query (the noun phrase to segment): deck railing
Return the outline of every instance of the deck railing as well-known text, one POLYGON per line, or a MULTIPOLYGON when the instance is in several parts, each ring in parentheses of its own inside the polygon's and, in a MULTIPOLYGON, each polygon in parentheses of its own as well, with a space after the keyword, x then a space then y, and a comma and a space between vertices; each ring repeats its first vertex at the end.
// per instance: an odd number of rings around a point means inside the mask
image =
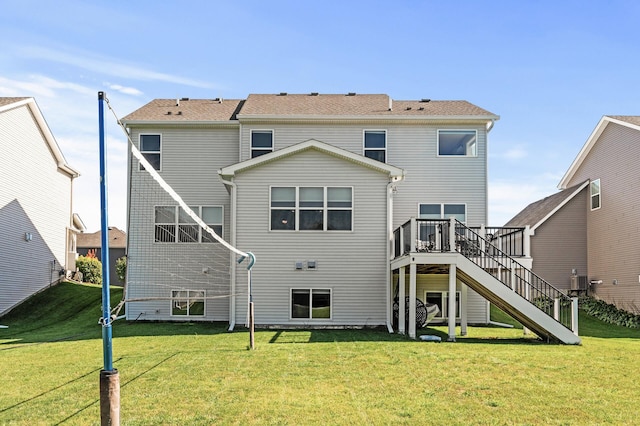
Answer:
POLYGON ((414 219, 406 222, 394 232, 394 253, 396 257, 411 252, 446 252, 455 251, 463 255, 549 316, 576 333, 575 324, 577 328, 577 306, 573 300, 520 263, 515 258, 527 256, 526 232, 525 228, 505 227, 468 227, 457 220, 441 219, 414 219), (456 233, 451 239, 451 229, 456 233), (454 250, 450 249, 454 243, 454 250))

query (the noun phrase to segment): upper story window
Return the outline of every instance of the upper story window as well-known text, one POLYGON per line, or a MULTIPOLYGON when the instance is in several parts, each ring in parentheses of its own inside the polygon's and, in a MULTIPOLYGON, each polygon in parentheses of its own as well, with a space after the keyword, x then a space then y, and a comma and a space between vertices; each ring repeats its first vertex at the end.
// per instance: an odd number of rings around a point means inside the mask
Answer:
POLYGON ((339 230, 348 231, 353 230, 353 189, 349 187, 271 187, 270 214, 270 230, 277 230, 306 231, 308 230, 331 231, 339 230))
POLYGON ((477 130, 438 130, 438 156, 469 156, 473 157, 477 156, 477 130))
MULTIPOLYGON (((217 240, 196 223, 194 219, 188 215, 186 211, 178 206, 155 206, 155 242, 206 243, 216 242, 217 240)), ((223 228, 223 208, 220 206, 189 206, 217 235, 222 236, 223 228)))
MULTIPOLYGON (((140 151, 147 161, 152 165, 155 170, 161 170, 161 134, 142 134, 139 136, 140 146, 140 151)), ((144 170, 144 166, 140 165, 140 170, 144 170)))
POLYGON ((251 158, 253 158, 269 153, 273 151, 273 130, 251 130, 251 158))
POLYGON ((386 162, 386 130, 364 130, 364 156, 369 158, 383 162, 386 162))
POLYGON ((601 192, 600 179, 597 179, 590 182, 590 188, 591 210, 595 210, 601 208, 601 192))

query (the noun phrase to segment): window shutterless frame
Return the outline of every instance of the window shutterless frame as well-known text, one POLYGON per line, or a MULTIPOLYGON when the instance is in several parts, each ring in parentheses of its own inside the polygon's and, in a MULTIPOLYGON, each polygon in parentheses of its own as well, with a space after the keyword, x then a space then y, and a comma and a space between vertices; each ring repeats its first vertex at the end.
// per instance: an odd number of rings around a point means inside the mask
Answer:
POLYGON ((332 289, 328 288, 307 288, 299 287, 291 288, 289 292, 290 320, 332 320, 332 289))
POLYGON ((182 289, 180 290, 171 290, 171 299, 170 316, 175 317, 204 317, 206 312, 206 290, 192 290, 182 289))
POLYGON ((363 156, 386 163, 387 159, 387 131, 383 129, 373 130, 365 129, 363 132, 363 156))
MULTIPOLYGON (((154 206, 154 242, 159 243, 214 243, 218 241, 203 230, 180 206, 154 206)), ((223 236, 224 210, 223 206, 189 206, 202 220, 220 236, 223 236)))
POLYGON ((437 129, 437 157, 477 157, 478 145, 478 132, 474 129, 437 129))
POLYGON ((601 188, 600 179, 595 179, 590 182, 590 209, 593 211, 601 208, 601 188))
POLYGON ((250 132, 250 158, 254 158, 274 151, 274 129, 252 129, 250 132))
MULTIPOLYGON (((141 153, 145 158, 157 171, 161 171, 162 158, 161 154, 162 140, 162 134, 154 133, 141 133, 139 136, 139 149, 141 153)), ((145 169, 140 163, 139 168, 140 172, 145 169)))

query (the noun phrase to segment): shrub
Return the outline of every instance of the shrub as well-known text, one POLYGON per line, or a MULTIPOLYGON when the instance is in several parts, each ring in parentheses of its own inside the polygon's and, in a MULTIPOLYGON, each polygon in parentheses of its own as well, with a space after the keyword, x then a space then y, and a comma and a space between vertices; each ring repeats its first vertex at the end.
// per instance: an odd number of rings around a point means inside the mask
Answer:
POLYGON ((95 257, 83 256, 79 256, 76 261, 76 266, 82 274, 84 283, 85 282, 101 285, 102 283, 102 265, 100 261, 95 257))
POLYGON ((117 259, 115 265, 116 273, 120 281, 124 282, 126 277, 127 260, 126 256, 124 256, 117 259))
POLYGON ((633 328, 640 328, 640 316, 618 308, 616 306, 594 298, 585 296, 580 298, 580 308, 590 315, 608 323, 633 328))

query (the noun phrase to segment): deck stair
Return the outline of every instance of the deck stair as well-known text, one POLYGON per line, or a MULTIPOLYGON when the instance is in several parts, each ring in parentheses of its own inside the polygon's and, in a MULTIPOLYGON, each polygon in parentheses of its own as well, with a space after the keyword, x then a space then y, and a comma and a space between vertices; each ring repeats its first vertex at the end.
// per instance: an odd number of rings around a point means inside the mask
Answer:
POLYGON ((420 261, 440 263, 439 257, 446 254, 446 258, 442 257, 442 263, 449 261, 454 254, 457 278, 492 303, 514 318, 541 338, 546 340, 568 344, 580 344, 581 340, 577 334, 577 299, 569 297, 524 266, 517 258, 500 249, 500 236, 494 234, 489 237, 453 219, 442 222, 436 225, 420 223, 420 220, 412 219, 414 232, 406 229, 405 235, 424 236, 419 230, 421 224, 429 229, 440 229, 427 245, 419 239, 410 239, 416 245, 409 248, 412 255, 420 261), (419 253, 428 253, 420 257, 419 253))

